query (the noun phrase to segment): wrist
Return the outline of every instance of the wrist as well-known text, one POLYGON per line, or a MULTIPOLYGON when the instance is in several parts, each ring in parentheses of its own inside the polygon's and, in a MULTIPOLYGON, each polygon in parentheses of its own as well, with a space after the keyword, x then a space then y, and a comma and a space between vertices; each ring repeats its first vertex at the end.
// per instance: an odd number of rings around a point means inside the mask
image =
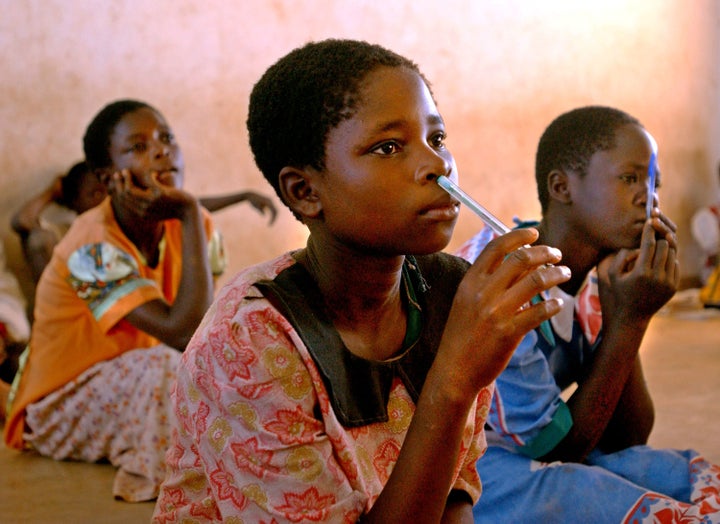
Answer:
POLYGON ((197 199, 189 199, 180 209, 178 215, 178 219, 184 222, 191 221, 201 218, 201 205, 197 199))
POLYGON ((428 400, 433 405, 448 413, 448 415, 454 411, 465 412, 469 409, 477 394, 466 380, 464 374, 459 370, 453 370, 449 373, 445 373, 440 371, 437 366, 433 365, 427 375, 422 392, 427 395, 428 400))

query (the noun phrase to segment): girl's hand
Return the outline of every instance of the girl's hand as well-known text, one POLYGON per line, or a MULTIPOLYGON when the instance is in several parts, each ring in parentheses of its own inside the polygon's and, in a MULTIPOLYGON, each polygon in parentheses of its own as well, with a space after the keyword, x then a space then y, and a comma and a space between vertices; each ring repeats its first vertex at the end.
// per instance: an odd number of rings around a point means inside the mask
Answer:
POLYGON ((126 212, 144 220, 154 220, 158 221, 175 218, 181 219, 188 211, 194 209, 197 205, 197 199, 185 191, 172 185, 164 184, 159 181, 159 172, 153 172, 137 176, 126 169, 113 174, 109 190, 116 204, 126 212))
POLYGON ((442 365, 446 365, 460 394, 476 394, 479 389, 490 384, 505 367, 517 345, 527 333, 560 311, 562 303, 557 299, 545 300, 530 306, 531 299, 540 293, 570 279, 570 270, 564 266, 555 266, 561 259, 560 250, 546 246, 527 246, 537 239, 538 233, 533 228, 512 231, 492 241, 476 260, 460 284, 456 294, 441 342, 438 357, 442 365))
POLYGON ((677 227, 675 223, 671 220, 657 207, 654 207, 651 214, 652 225, 656 232, 656 238, 663 238, 668 241, 670 247, 676 250, 677 248, 677 242, 676 235, 677 227))
POLYGON ((266 210, 270 214, 269 224, 272 225, 276 219, 277 211, 271 199, 263 195, 251 191, 247 193, 247 200, 252 206, 262 214, 264 214, 266 210))
POLYGON ((598 265, 599 289, 604 324, 615 322, 623 324, 635 321, 646 322, 671 298, 677 289, 679 278, 679 270, 676 245, 675 225, 659 212, 645 223, 641 239, 641 246, 637 249, 622 249, 618 253, 608 256, 598 265))
POLYGON ((53 201, 58 202, 63 199, 62 181, 64 175, 58 175, 47 189, 53 201))

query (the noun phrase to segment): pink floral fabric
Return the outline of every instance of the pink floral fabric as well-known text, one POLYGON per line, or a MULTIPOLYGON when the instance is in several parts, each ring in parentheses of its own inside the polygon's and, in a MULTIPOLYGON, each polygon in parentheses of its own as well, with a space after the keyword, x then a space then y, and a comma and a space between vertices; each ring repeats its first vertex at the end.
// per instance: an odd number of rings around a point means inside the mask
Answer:
MULTIPOLYGON (((246 270, 229 283, 221 292, 183 356, 173 397, 179 424, 174 430, 167 458, 168 472, 155 509, 153 522, 316 522, 353 523, 371 507, 391 474, 416 406, 400 380, 395 378, 388 402, 389 421, 352 428, 343 427, 337 418, 316 365, 297 331, 251 284, 261 279, 272 279, 295 261, 288 253, 278 259, 246 270)), ((489 388, 480 395, 466 425, 460 460, 457 465, 454 487, 468 493, 475 502, 479 498, 481 486, 474 464, 486 448, 483 428, 492 392, 489 388)))
POLYGON ((650 492, 641 497, 631 509, 623 520, 622 524, 672 524, 715 523, 720 522, 720 466, 708 462, 702 457, 698 456, 690 464, 690 482, 692 489, 689 503, 682 502, 661 494, 650 492))

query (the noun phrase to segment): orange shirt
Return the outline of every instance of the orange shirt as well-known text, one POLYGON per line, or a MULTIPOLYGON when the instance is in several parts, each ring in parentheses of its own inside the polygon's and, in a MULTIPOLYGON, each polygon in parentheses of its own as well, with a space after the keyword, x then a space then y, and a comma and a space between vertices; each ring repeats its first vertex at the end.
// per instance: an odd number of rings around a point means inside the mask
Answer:
MULTIPOLYGON (((96 363, 113 358, 129 350, 151 347, 160 343, 157 339, 131 325, 123 317, 139 306, 157 298, 172 304, 176 297, 182 270, 181 222, 174 220, 166 221, 159 262, 155 268, 149 267, 136 247, 123 233, 114 217, 109 199, 79 217, 56 248, 52 257, 38 284, 33 326, 28 357, 5 426, 5 441, 9 446, 23 448, 24 412, 27 405, 36 401, 62 386, 96 363)), ((207 238, 213 238, 213 228, 209 213, 203 211, 207 238)))

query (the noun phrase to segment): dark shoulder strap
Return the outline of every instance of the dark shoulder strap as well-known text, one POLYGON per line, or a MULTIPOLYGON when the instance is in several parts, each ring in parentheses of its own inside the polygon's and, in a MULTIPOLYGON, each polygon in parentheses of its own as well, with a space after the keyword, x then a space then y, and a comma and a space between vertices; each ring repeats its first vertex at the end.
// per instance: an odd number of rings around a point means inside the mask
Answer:
POLYGON ((444 254, 436 254, 415 259, 408 256, 407 262, 410 276, 423 317, 422 331, 418 341, 399 358, 384 362, 367 360, 354 355, 345 346, 325 311, 322 298, 314 280, 301 264, 295 264, 284 270, 273 280, 260 281, 255 285, 277 310, 287 318, 303 341, 317 366, 329 395, 334 411, 343 425, 353 427, 387 420, 387 404, 393 377, 399 375, 413 399, 417 400, 427 373, 434 359, 456 289, 469 264, 460 258, 444 254))

